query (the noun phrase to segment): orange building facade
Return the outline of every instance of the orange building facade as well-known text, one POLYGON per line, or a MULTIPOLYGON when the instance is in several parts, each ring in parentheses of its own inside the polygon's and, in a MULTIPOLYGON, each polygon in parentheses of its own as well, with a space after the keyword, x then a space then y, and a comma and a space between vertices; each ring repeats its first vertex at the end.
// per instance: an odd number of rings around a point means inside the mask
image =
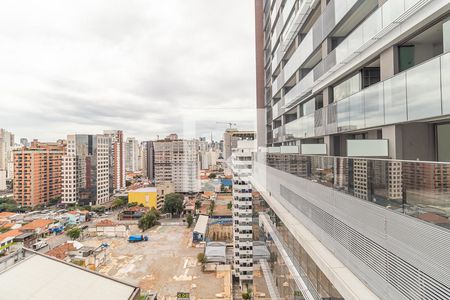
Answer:
POLYGON ((14 151, 14 180, 13 191, 15 203, 28 207, 33 207, 37 205, 44 205, 49 203, 53 199, 60 197, 62 193, 62 175, 61 171, 62 161, 62 157, 66 146, 61 142, 55 143, 42 143, 34 140, 29 147, 24 147, 14 151))

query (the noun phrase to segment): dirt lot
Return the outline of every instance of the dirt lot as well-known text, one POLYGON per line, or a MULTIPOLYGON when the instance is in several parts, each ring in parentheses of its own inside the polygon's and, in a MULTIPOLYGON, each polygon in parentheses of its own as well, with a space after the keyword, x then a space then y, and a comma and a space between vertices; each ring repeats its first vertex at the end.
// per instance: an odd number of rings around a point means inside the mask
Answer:
MULTIPOLYGON (((197 262, 197 254, 203 252, 203 248, 196 248, 191 246, 192 229, 188 229, 184 226, 174 225, 166 225, 156 227, 143 233, 149 236, 149 242, 128 243, 125 238, 90 238, 82 242, 87 246, 99 246, 103 241, 110 245, 108 262, 98 270, 99 272, 140 286, 143 291, 158 291, 158 299, 175 299, 177 292, 191 292, 191 299, 215 299, 217 294, 224 294, 225 284, 229 279, 224 278, 224 273, 203 273, 197 262)), ((132 232, 140 233, 137 227, 132 232)))

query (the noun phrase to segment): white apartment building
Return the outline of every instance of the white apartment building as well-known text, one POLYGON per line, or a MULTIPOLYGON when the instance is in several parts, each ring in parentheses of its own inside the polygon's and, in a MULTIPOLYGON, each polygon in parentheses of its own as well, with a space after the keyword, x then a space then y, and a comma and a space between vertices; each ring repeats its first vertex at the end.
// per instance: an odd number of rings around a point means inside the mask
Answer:
POLYGON ((198 148, 198 140, 180 140, 172 137, 172 139, 159 140, 154 142, 154 167, 156 183, 161 182, 171 182, 174 184, 176 192, 198 192, 200 189, 199 170, 200 166, 198 148))
POLYGON ((110 153, 111 147, 111 141, 110 137, 103 135, 77 135, 68 135, 66 152, 63 158, 62 174, 63 178, 62 199, 62 203, 78 203, 90 205, 103 204, 109 200, 112 183, 110 179, 111 170, 110 161, 111 157, 110 153))
POLYGON ((252 155, 256 150, 255 132, 245 132, 240 136, 236 130, 233 139, 233 143, 234 147, 231 148, 230 162, 229 166, 231 167, 233 174, 233 226, 234 238, 233 242, 234 248, 234 259, 233 274, 239 281, 241 289, 245 292, 252 288, 253 276, 253 204, 252 189, 249 177, 252 173, 252 155))
POLYGON ((139 171, 140 161, 139 162, 140 156, 140 146, 138 140, 133 137, 128 137, 126 140, 126 171, 129 172, 135 172, 139 171))
POLYGON ((237 140, 237 147, 232 149, 231 162, 231 166, 236 177, 244 178, 250 176, 252 172, 252 155, 256 150, 256 140, 237 140))
POLYGON ((253 274, 253 234, 252 221, 253 217, 252 196, 252 190, 250 182, 237 177, 233 178, 233 205, 232 209, 233 217, 233 230, 234 236, 233 245, 234 249, 233 254, 233 276, 239 279, 240 286, 243 291, 246 291, 252 288, 253 274))
POLYGON ((212 149, 207 149, 209 150, 200 150, 200 161, 201 169, 203 170, 207 170, 217 165, 217 161, 219 156, 219 153, 216 151, 212 149))
POLYGON ((5 129, 0 128, 0 170, 6 170, 6 179, 12 179, 13 175, 13 160, 12 151, 15 145, 15 139, 14 134, 5 130, 5 129))
POLYGON ((3 191, 7 189, 6 174, 6 170, 0 170, 0 191, 3 191))

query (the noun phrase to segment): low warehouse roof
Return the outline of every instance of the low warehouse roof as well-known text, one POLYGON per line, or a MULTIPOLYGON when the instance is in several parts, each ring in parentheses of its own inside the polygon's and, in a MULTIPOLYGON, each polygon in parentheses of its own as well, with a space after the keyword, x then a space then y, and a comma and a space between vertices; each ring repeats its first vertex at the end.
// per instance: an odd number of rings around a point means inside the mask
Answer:
POLYGON ((206 233, 209 217, 205 215, 199 215, 197 222, 194 229, 194 232, 201 233, 199 234, 205 235, 206 233))
POLYGON ((219 262, 226 263, 226 243, 224 242, 208 242, 206 246, 205 251, 205 255, 207 262, 219 262))
POLYGON ((136 299, 139 297, 139 288, 117 280, 113 279, 65 262, 29 250, 25 250, 29 256, 16 263, 11 267, 0 273, 1 299, 8 299, 22 300, 29 299, 37 300, 56 299, 65 299, 69 300, 82 299, 86 300, 103 299, 117 300, 136 299))

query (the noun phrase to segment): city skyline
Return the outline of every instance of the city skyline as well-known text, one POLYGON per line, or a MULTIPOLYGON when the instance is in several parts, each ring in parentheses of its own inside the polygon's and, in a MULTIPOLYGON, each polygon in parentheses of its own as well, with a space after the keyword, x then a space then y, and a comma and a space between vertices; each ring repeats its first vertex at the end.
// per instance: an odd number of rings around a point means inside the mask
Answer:
POLYGON ((127 134, 141 140, 156 139, 156 135, 164 136, 174 131, 186 138, 214 135, 216 139, 226 128, 215 121, 233 122, 246 129, 252 129, 255 116, 252 107, 255 99, 253 13, 252 1, 232 5, 219 1, 209 1, 206 7, 202 1, 192 1, 188 5, 182 1, 166 1, 159 3, 136 1, 124 7, 117 2, 96 1, 95 5, 87 2, 60 2, 31 3, 25 7, 8 0, 0 15, 7 26, 0 28, 0 42, 5 46, 0 50, 2 67, 0 88, 2 108, 0 115, 3 127, 16 133, 17 137, 37 138, 43 141, 57 140, 69 134, 99 132, 105 129, 121 129, 127 134), (184 18, 195 14, 196 18, 189 18, 189 22, 184 18), (237 18, 240 22, 228 22, 237 18))

